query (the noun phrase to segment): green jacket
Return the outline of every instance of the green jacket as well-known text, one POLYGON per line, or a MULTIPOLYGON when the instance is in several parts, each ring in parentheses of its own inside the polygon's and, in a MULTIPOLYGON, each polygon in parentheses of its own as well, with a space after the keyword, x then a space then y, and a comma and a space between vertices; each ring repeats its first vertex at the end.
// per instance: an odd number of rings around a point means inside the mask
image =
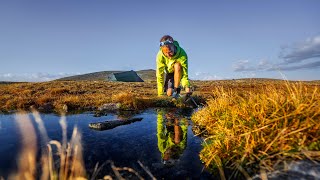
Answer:
POLYGON ((174 40, 174 45, 176 46, 177 50, 177 51, 174 57, 170 58, 167 57, 163 54, 161 48, 159 51, 157 55, 157 70, 156 68, 157 83, 158 95, 163 95, 164 91, 164 73, 173 73, 174 71, 174 67, 173 67, 176 62, 180 62, 180 63, 182 67, 182 72, 181 85, 184 87, 189 87, 190 83, 188 79, 188 58, 186 52, 180 47, 178 42, 174 40))
POLYGON ((157 113, 157 134, 158 144, 158 148, 161 153, 161 157, 163 158, 164 154, 165 153, 167 149, 175 147, 174 148, 174 154, 180 156, 183 152, 186 147, 187 143, 187 132, 188 130, 187 119, 183 118, 179 120, 179 126, 181 127, 182 139, 180 143, 179 144, 175 144, 173 141, 172 135, 173 136, 174 136, 173 132, 168 131, 168 130, 165 124, 166 123, 166 119, 163 117, 165 113, 163 110, 159 110, 157 113))

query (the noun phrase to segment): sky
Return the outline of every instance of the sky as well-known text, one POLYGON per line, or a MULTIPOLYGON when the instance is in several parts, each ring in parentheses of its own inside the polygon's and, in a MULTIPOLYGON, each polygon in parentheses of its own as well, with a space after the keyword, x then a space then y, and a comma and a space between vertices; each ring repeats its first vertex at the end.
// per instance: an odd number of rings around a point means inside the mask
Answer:
POLYGON ((167 0, 158 1, 148 0, 34 0, 9 0, 0 2, 0 81, 47 81, 66 76, 112 70, 133 70, 156 69, 156 55, 159 50, 159 40, 164 35, 171 35, 188 54, 189 78, 193 80, 210 80, 252 78, 272 78, 294 80, 320 80, 320 0, 226 0, 222 1, 214 0, 177 0, 173 1, 167 0))

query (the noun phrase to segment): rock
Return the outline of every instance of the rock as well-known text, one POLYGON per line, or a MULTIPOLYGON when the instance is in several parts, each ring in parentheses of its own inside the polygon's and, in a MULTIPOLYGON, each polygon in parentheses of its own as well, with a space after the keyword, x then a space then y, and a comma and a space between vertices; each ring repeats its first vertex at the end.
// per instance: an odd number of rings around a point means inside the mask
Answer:
POLYGON ((89 106, 82 108, 87 111, 94 111, 96 108, 93 106, 89 106))
POLYGON ((43 103, 45 104, 41 106, 37 109, 40 111, 45 112, 51 112, 54 108, 53 104, 50 102, 46 102, 48 103, 43 103))
MULTIPOLYGON (((266 173, 267 178, 271 180, 284 179, 290 180, 301 179, 316 179, 320 180, 320 164, 317 162, 315 162, 307 160, 302 160, 300 161, 294 161, 289 163, 281 170, 282 169, 274 170, 276 171, 266 173)), ((252 180, 259 180, 261 179, 260 174, 253 176, 252 180)))
POLYGON ((105 104, 99 107, 98 110, 101 111, 115 111, 120 109, 121 105, 120 103, 108 103, 106 104, 105 104))
POLYGON ((96 117, 107 116, 107 112, 103 111, 96 111, 94 115, 94 117, 96 117))
POLYGON ((129 124, 137 121, 140 121, 144 118, 131 118, 133 119, 121 120, 114 120, 101 122, 93 123, 89 123, 89 127, 96 130, 105 130, 112 129, 118 126, 129 124))

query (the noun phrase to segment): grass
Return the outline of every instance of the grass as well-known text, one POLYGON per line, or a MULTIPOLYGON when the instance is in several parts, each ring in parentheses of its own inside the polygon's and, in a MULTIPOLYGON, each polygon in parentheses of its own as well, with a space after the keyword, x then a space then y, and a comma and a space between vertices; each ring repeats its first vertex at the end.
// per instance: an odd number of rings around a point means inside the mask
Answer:
POLYGON ((156 84, 155 82, 138 82, 132 83, 116 82, 94 81, 51 81, 53 82, 31 83, 20 83, 5 85, 0 85, 0 111, 8 111, 20 109, 27 110, 32 107, 42 111, 55 111, 60 112, 66 105, 69 110, 95 110, 107 103, 119 103, 121 104, 120 108, 124 110, 139 110, 152 107, 160 107, 175 106, 170 97, 157 97, 156 84))
POLYGON ((318 86, 312 85, 307 83, 287 82, 281 81, 272 83, 268 82, 256 84, 251 88, 244 88, 242 89, 225 86, 216 86, 212 91, 212 98, 208 100, 206 107, 193 114, 192 119, 198 127, 198 132, 206 137, 205 144, 200 156, 205 165, 213 170, 218 168, 222 178, 224 178, 224 173, 223 168, 231 168, 236 173, 240 171, 244 176, 248 177, 262 169, 269 171, 286 160, 301 159, 308 158, 314 160, 320 160, 320 98, 318 86))
POLYGON ((17 167, 17 171, 11 174, 8 179, 24 179, 28 180, 39 179, 51 179, 49 180, 59 179, 63 180, 68 179, 86 179, 86 173, 82 156, 81 134, 78 132, 77 128, 74 128, 72 136, 69 142, 67 141, 66 124, 65 116, 62 116, 60 123, 63 133, 62 142, 55 140, 50 140, 46 132, 46 130, 38 112, 33 110, 33 115, 39 128, 38 128, 42 138, 41 142, 46 145, 44 149, 42 149, 40 157, 37 156, 37 146, 36 131, 28 115, 24 112, 20 112, 16 114, 16 123, 21 135, 21 145, 22 147, 18 155, 17 167), (39 158, 40 163, 36 162, 39 158))
MULTIPOLYGON (((109 103, 122 103, 121 108, 128 110, 139 110, 151 107, 184 107, 183 103, 171 102, 172 99, 167 97, 157 97, 156 83, 155 81, 145 82, 133 82, 135 83, 121 82, 91 81, 50 81, 52 82, 32 83, 22 83, 0 84, 0 111, 10 111, 20 109, 25 110, 29 110, 30 106, 41 111, 53 111, 60 112, 66 105, 70 111, 75 110, 96 110, 104 104, 109 103), (120 98, 121 95, 123 97, 127 96, 127 98, 120 98)), ((244 92, 250 90, 257 90, 270 85, 282 87, 283 81, 277 80, 278 81, 245 79, 243 80, 207 81, 191 81, 192 86, 195 88, 194 98, 198 104, 205 104, 207 99, 213 96, 212 91, 216 86, 221 86, 244 92)), ((307 82, 306 84, 310 87, 319 86, 320 82, 307 82)))
MULTIPOLYGON (((68 81, 64 82, 55 82, 33 83, 23 83, 0 86, 0 110, 5 111, 20 109, 24 109, 27 110, 31 106, 38 108, 44 108, 51 110, 60 111, 64 105, 67 105, 69 110, 79 110, 91 107, 96 108, 106 103, 110 103, 114 101, 114 97, 120 93, 129 95, 136 93, 134 89, 136 84, 131 84, 129 85, 121 83, 95 82, 89 81, 79 82, 68 81)), ((141 108, 134 105, 138 103, 128 103, 127 101, 125 105, 132 105, 132 107, 126 107, 129 108, 141 108)), ((144 91, 145 94, 151 92, 144 91)), ((143 93, 139 96, 142 97, 143 93)), ((137 93, 138 96, 141 93, 137 93)))
MULTIPOLYGON (((194 100, 206 106, 194 113, 192 117, 198 134, 207 138, 200 156, 205 165, 212 169, 218 168, 221 176, 224 177, 224 167, 239 171, 247 177, 262 169, 271 170, 286 160, 308 158, 314 160, 320 160, 320 128, 320 108, 320 97, 319 92, 320 82, 316 81, 310 82, 288 82, 280 80, 256 79, 242 79, 240 80, 212 81, 191 81, 194 88, 195 86, 194 100)), ((121 109, 128 110, 134 110, 152 107, 184 107, 181 103, 173 101, 167 97, 157 97, 156 82, 129 83, 96 81, 55 81, 40 83, 24 83, 4 84, 0 85, 0 110, 5 111, 34 108, 61 111, 66 105, 69 110, 96 109, 106 103, 113 103, 120 104, 121 109)), ((70 143, 51 141, 48 147, 55 146, 60 154, 60 159, 67 164, 68 153, 74 152, 72 145, 79 144, 79 137, 76 143, 70 143)), ((26 165, 21 161, 21 166, 15 175, 34 176, 35 167, 26 165), (31 173, 18 173, 26 170, 31 173)), ((48 170, 44 169, 44 176, 53 179, 60 176, 60 169, 45 165, 48 170)), ((28 156, 34 153, 33 140, 28 139, 24 145, 26 152, 22 152, 20 156, 28 156)), ((68 177, 81 178, 86 175, 79 166, 80 173, 63 175, 68 177)), ((52 149, 45 153, 46 161, 52 163, 49 159, 52 149)), ((117 168, 111 163, 114 172, 125 169, 117 168)), ((35 158, 29 157, 29 164, 33 164, 35 158)), ((44 130, 40 128, 43 133, 42 137, 46 137, 44 130)), ((60 165, 60 167, 71 167, 68 165, 60 165)), ((62 174, 69 173, 66 169, 62 174)), ((76 147, 81 149, 80 145, 76 147)))

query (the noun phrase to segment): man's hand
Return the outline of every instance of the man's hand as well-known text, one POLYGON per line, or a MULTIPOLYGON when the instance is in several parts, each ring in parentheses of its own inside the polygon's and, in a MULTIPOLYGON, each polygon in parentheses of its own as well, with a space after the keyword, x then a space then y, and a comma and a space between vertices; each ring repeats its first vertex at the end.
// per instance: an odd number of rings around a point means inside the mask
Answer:
POLYGON ((190 87, 186 87, 185 90, 186 91, 185 100, 186 101, 191 97, 192 93, 191 88, 190 87))
POLYGON ((192 92, 190 88, 191 87, 186 87, 185 90, 187 94, 191 95, 192 93, 192 92))

